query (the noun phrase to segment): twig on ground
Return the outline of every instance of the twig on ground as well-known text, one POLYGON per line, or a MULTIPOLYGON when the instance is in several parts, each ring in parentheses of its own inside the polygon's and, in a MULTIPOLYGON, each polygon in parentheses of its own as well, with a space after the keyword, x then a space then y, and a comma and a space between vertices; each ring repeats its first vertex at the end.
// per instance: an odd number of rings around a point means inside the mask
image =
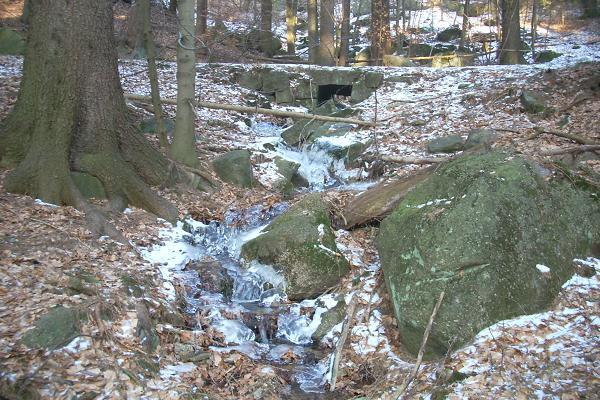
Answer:
POLYGON ((560 148, 552 150, 542 152, 538 153, 543 156, 549 156, 567 154, 572 153, 576 153, 591 152, 600 151, 600 145, 581 145, 579 146, 573 146, 565 148, 560 148))
POLYGON ((445 291, 442 291, 440 294, 436 304, 435 305, 424 333, 422 343, 419 350, 416 363, 414 367, 409 375, 396 392, 396 400, 398 400, 402 398, 405 392, 408 387, 412 382, 416 376, 420 367, 424 353, 426 344, 436 315, 442 302, 445 295, 445 291))
POLYGON ((357 303, 356 298, 357 295, 355 294, 352 299, 347 311, 347 317, 343 325, 341 335, 337 343, 333 356, 333 362, 331 372, 330 391, 334 391, 336 386, 336 382, 343 349, 345 343, 347 339, 348 333, 353 321, 357 303))

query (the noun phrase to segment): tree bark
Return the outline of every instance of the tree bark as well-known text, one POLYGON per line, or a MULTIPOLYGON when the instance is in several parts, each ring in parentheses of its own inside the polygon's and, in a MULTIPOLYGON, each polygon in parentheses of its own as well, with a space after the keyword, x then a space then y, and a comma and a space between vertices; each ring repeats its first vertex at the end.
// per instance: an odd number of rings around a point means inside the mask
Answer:
POLYGON ((320 13, 320 32, 319 30, 320 38, 318 62, 321 65, 335 65, 335 49, 334 28, 335 30, 334 21, 334 14, 335 0, 321 0, 320 13))
POLYGON ((143 9, 140 5, 140 1, 138 0, 132 4, 129 10, 127 20, 127 44, 133 51, 133 53, 139 53, 139 50, 144 49, 144 37, 143 33, 144 15, 143 9))
POLYGON ((27 25, 29 17, 30 4, 31 0, 24 0, 22 15, 21 14, 20 21, 27 25))
POLYGON ((169 8, 168 8, 171 13, 176 14, 177 12, 178 5, 178 1, 176 0, 170 0, 169 4, 169 8))
POLYGON ((208 6, 208 0, 197 0, 197 8, 196 15, 197 19, 196 26, 196 36, 201 37, 207 33, 207 28, 208 6))
POLYGON ((372 0, 371 40, 371 58, 376 65, 381 65, 383 56, 385 54, 389 54, 390 51, 391 37, 390 33, 389 0, 372 0))
POLYGON ((71 172, 76 171, 96 177, 103 185, 111 205, 121 208, 129 204, 146 209, 172 222, 178 217, 177 209, 152 191, 148 185, 163 185, 169 182, 169 163, 136 131, 129 117, 118 75, 116 47, 114 41, 111 2, 92 0, 38 0, 31 3, 29 39, 24 59, 22 80, 18 99, 12 111, 0 127, 0 165, 16 168, 6 178, 5 187, 8 191, 30 195, 58 205, 72 205, 85 212, 92 226, 101 234, 110 230, 98 213, 85 200, 74 183, 71 172))
POLYGON ((535 48, 537 37, 538 12, 538 0, 533 0, 532 8, 531 25, 531 45, 530 45, 532 53, 532 57, 533 57, 535 61, 535 48))
POLYGON ((463 15, 462 28, 460 40, 459 45, 459 50, 465 49, 464 48, 469 28, 468 15, 468 7, 469 9, 470 0, 465 0, 464 4, 463 15))
POLYGON ((582 8, 583 14, 582 16, 585 18, 591 18, 598 17, 600 14, 598 7, 598 1, 596 0, 580 0, 582 8))
POLYGON ((502 34, 500 56, 500 64, 519 64, 524 63, 524 58, 521 49, 520 24, 519 11, 519 0, 500 0, 501 18, 501 25, 502 34))
POLYGON ((317 63, 319 42, 318 19, 318 15, 317 0, 307 0, 308 26, 308 33, 309 55, 309 61, 312 63, 317 63))
POLYGON ((296 47, 295 48, 296 36, 297 16, 297 12, 298 0, 286 0, 286 14, 287 36, 287 53, 290 55, 295 55, 296 47))
POLYGON ((338 62, 338 66, 344 66, 348 63, 350 32, 350 22, 351 4, 350 0, 342 0, 342 16, 341 29, 340 46, 338 62))
POLYGON ((270 57, 273 56, 272 33, 272 0, 261 0, 261 20, 260 41, 260 45, 261 51, 270 57))
POLYGON ((175 160, 192 167, 198 165, 198 160, 195 149, 196 142, 195 137, 194 114, 192 103, 195 99, 195 42, 193 34, 194 30, 194 9, 195 4, 193 0, 178 0, 178 17, 180 28, 180 37, 177 48, 177 106, 175 130, 171 147, 171 157, 175 160))
POLYGON ((151 30, 151 9, 150 0, 138 0, 143 16, 143 30, 144 44, 146 51, 148 67, 148 73, 151 89, 151 94, 156 123, 156 133, 159 139, 160 147, 167 148, 169 144, 168 141, 166 127, 164 122, 162 106, 160 99, 160 94, 157 69, 156 64, 156 52, 151 30))

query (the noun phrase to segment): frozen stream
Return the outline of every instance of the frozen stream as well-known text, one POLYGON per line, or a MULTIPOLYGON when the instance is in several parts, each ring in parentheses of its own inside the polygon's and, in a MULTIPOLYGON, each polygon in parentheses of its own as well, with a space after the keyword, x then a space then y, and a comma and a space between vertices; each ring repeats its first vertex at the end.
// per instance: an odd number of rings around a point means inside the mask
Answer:
MULTIPOLYGON (((322 393, 329 376, 332 356, 329 351, 320 349, 312 336, 320 325, 323 313, 345 300, 333 294, 323 295, 316 299, 293 303, 288 301, 285 292, 285 279, 272 267, 254 262, 246 263, 240 259, 240 251, 244 243, 260 235, 269 222, 288 208, 287 203, 280 203, 266 210, 259 205, 246 210, 228 212, 223 221, 212 221, 206 224, 189 219, 161 233, 166 244, 146 250, 143 255, 149 261, 161 264, 161 269, 166 282, 173 282, 174 277, 184 285, 188 314, 196 316, 198 323, 197 329, 213 329, 222 334, 224 347, 211 346, 210 350, 221 352, 239 351, 256 360, 270 364, 292 377, 296 391, 322 393)), ((271 161, 258 166, 263 174, 275 168, 273 160, 278 157, 301 164, 298 171, 309 183, 308 191, 319 191, 331 187, 363 190, 373 183, 356 181, 356 177, 361 177, 361 170, 345 170, 344 161, 334 159, 319 145, 310 146, 298 151, 286 147, 280 138, 280 128, 270 124, 258 124, 255 128, 255 140, 247 145, 254 152, 260 151, 271 161)), ((174 298, 174 288, 167 283, 170 293, 174 298)), ((346 140, 360 140, 354 137, 346 140)), ((333 329, 340 330, 340 324, 333 329)))

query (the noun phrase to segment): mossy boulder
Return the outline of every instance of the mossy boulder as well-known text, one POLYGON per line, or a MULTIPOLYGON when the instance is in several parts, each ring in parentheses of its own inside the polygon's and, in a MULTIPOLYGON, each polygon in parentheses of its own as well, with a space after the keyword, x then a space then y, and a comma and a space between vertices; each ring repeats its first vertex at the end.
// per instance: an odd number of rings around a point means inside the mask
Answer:
POLYGON ((22 343, 31 348, 44 348, 53 350, 64 346, 81 334, 81 322, 86 319, 85 313, 73 308, 59 306, 52 309, 47 313, 39 318, 35 323, 35 327, 24 334, 22 339, 22 343))
POLYGON ((460 28, 456 27, 450 27, 439 32, 436 36, 436 40, 444 42, 446 42, 461 38, 462 33, 462 31, 460 28))
POLYGON ((526 112, 533 114, 543 113, 549 110, 548 108, 546 96, 542 93, 534 91, 528 90, 523 90, 520 96, 520 100, 521 104, 526 112))
POLYGON ((541 50, 543 51, 536 52, 534 59, 535 63, 544 63, 549 62, 563 55, 561 54, 563 53, 559 53, 552 50, 541 50))
POLYGON ((450 153, 463 150, 464 144, 462 137, 457 135, 452 135, 433 139, 428 142, 427 147, 428 152, 433 153, 450 153))
POLYGON ((296 204, 266 227, 263 234, 248 242, 242 247, 241 255, 246 261, 257 260, 264 264, 272 265, 282 272, 286 280, 286 293, 291 300, 297 300, 316 297, 335 284, 349 271, 348 261, 338 252, 326 205, 320 194, 316 193, 307 196, 296 204))
POLYGON ((25 41, 21 34, 13 30, 5 28, 0 28, 0 55, 20 55, 24 54, 25 48, 25 41))
POLYGON ((600 240, 600 209, 596 195, 575 188, 568 182, 546 180, 547 172, 542 167, 520 157, 505 153, 492 152, 487 154, 464 156, 439 167, 432 176, 408 193, 392 214, 382 222, 377 244, 387 286, 393 305, 403 343, 410 352, 417 353, 435 302, 441 292, 445 290, 445 297, 436 317, 426 350, 429 355, 445 355, 450 342, 455 349, 471 341, 478 332, 496 322, 519 315, 539 312, 549 307, 564 282, 573 275, 572 258, 586 256, 600 240), (538 263, 550 268, 550 273, 544 273, 537 268, 538 263))
POLYGON ((312 335, 312 339, 317 343, 321 341, 335 326, 344 321, 346 314, 346 305, 343 299, 340 299, 336 306, 325 312, 321 315, 321 322, 318 327, 312 335))
POLYGON ((282 179, 276 183, 276 186, 283 194, 288 195, 292 193, 296 187, 307 187, 309 184, 307 180, 302 176, 298 172, 300 164, 279 157, 275 157, 275 162, 278 172, 282 177, 282 179))
POLYGON ((253 176, 252 165, 250 159, 250 152, 246 150, 235 150, 229 152, 214 159, 212 163, 213 167, 219 178, 238 187, 249 188, 254 186, 255 181, 253 176))

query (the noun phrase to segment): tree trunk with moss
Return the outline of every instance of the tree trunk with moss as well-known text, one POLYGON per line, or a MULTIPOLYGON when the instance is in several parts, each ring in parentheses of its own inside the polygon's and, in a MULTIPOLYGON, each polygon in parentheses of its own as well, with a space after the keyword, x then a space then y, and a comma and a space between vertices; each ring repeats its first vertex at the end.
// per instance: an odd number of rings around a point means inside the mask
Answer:
POLYGON ((286 14, 287 36, 287 53, 290 55, 295 55, 296 47, 295 48, 296 36, 297 12, 298 0, 286 0, 286 14))
POLYGON ((110 234, 114 233, 101 214, 89 205, 74 182, 71 172, 79 172, 98 179, 102 184, 113 209, 122 209, 129 204, 148 210, 170 221, 174 221, 178 215, 177 209, 154 192, 150 187, 167 185, 182 176, 176 168, 147 142, 133 124, 128 113, 118 75, 116 47, 114 41, 111 2, 91 0, 38 0, 31 3, 29 39, 24 58, 22 79, 18 99, 12 111, 0 126, 0 165, 13 169, 6 178, 4 184, 7 191, 25 194, 59 205, 72 205, 85 212, 90 224, 98 233, 110 234))
POLYGON ((334 14, 335 0, 321 0, 320 13, 319 18, 320 22, 319 31, 320 38, 318 62, 321 65, 335 65, 335 49, 334 28, 335 30, 334 21, 334 14))
POLYGON ((171 147, 171 156, 175 160, 192 167, 198 165, 198 160, 195 149, 196 140, 195 139, 194 112, 192 104, 195 100, 195 61, 194 18, 195 4, 193 0, 178 0, 178 17, 180 29, 179 39, 177 45, 177 106, 175 130, 171 147))
POLYGON ((316 64, 318 56, 319 39, 318 20, 318 13, 317 0, 307 0, 308 26, 308 33, 309 55, 309 61, 316 64))
POLYGON ((524 63, 524 58, 521 49, 520 22, 519 9, 520 11, 519 0, 500 0, 501 24, 501 39, 500 60, 500 64, 519 64, 524 63))

